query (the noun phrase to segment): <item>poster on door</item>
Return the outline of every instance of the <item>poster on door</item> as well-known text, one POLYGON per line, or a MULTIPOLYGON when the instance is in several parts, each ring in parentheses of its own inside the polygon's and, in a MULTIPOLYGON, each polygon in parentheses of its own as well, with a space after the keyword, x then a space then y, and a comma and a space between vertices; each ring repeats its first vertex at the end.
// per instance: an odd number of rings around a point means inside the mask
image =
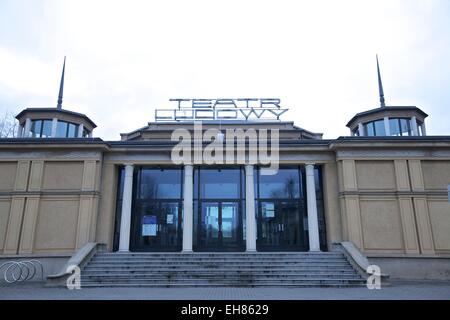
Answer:
POLYGON ((142 236, 156 236, 157 230, 157 220, 155 215, 144 215, 142 219, 142 236))

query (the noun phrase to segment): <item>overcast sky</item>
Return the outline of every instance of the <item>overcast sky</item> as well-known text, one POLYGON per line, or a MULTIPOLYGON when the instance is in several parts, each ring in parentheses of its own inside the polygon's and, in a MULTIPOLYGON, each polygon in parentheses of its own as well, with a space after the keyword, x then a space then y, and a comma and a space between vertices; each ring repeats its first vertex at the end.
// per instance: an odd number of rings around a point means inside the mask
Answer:
POLYGON ((118 140, 120 132, 128 132, 144 126, 154 119, 154 108, 175 107, 168 100, 172 98, 208 98, 269 97, 280 98, 283 106, 291 109, 281 117, 311 131, 324 133, 324 138, 335 138, 349 133, 345 125, 354 114, 379 106, 375 54, 379 55, 387 105, 416 105, 428 113, 427 130, 429 134, 450 134, 450 1, 405 0, 371 1, 243 1, 138 1, 0 0, 0 115, 8 111, 15 113, 26 107, 56 107, 63 57, 67 57, 63 108, 87 114, 98 126, 94 135, 107 140, 118 140))

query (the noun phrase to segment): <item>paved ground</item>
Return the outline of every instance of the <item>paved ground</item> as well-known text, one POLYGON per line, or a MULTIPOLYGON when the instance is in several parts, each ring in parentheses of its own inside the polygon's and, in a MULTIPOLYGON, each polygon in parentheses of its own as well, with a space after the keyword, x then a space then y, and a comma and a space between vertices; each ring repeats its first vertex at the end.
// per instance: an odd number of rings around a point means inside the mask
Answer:
POLYGON ((305 300, 316 299, 361 300, 384 299, 390 300, 429 299, 450 300, 450 281, 442 282, 392 282, 391 286, 376 290, 369 290, 365 287, 359 288, 233 288, 86 288, 79 290, 70 290, 63 288, 48 288, 40 284, 0 285, 0 300, 18 299, 23 300, 33 299, 66 300, 70 299, 87 300, 97 299, 102 300, 116 299, 175 300, 182 300, 186 299, 193 300, 305 300))

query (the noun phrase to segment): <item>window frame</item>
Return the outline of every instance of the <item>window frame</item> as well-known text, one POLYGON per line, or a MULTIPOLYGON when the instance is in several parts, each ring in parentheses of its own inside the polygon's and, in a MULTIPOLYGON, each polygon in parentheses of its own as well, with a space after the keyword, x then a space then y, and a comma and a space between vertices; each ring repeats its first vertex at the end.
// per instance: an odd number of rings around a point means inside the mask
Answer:
POLYGON ((78 138, 78 136, 79 124, 78 124, 71 122, 62 120, 58 120, 57 129, 56 131, 57 135, 56 137, 61 138, 78 138), (63 136, 59 136, 58 133, 58 126, 60 123, 66 125, 65 130, 65 135, 63 136), (69 131, 70 125, 73 125, 75 128, 74 132, 74 136, 69 136, 69 131))
POLYGON ((51 136, 52 124, 53 120, 51 119, 32 119, 31 122, 30 131, 32 135, 32 138, 50 138, 51 136), (47 136, 43 137, 44 124, 45 122, 49 122, 50 124, 50 134, 47 136), (39 132, 33 131, 36 126, 37 123, 40 123, 39 132))

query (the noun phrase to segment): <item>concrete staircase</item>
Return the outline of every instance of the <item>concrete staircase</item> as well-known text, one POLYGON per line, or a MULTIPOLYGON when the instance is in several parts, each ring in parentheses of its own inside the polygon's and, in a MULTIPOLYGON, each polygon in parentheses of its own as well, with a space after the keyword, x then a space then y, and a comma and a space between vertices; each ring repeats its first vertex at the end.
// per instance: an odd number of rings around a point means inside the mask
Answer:
POLYGON ((365 281, 353 268, 341 252, 323 252, 317 253, 300 252, 296 253, 149 253, 97 253, 81 272, 81 287, 204 287, 213 286, 246 287, 312 287, 357 286, 364 285, 365 281))

